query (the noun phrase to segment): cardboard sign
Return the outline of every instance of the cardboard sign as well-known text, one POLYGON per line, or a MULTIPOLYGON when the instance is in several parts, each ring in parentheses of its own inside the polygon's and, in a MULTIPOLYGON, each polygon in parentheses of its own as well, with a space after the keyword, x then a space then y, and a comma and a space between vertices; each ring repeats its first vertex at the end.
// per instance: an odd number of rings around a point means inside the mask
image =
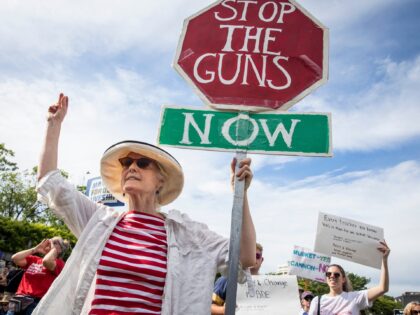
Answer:
POLYGON ((258 275, 260 276, 252 276, 252 285, 246 284, 238 284, 237 297, 237 305, 236 314, 240 315, 244 314, 265 315, 283 315, 298 314, 301 307, 300 306, 297 280, 296 276, 258 275))
POLYGON ((327 269, 331 262, 331 257, 312 251, 312 250, 297 246, 294 246, 292 257, 291 261, 289 261, 289 274, 298 276, 320 282, 325 283, 325 273, 327 269))
POLYGON ((384 240, 384 232, 382 228, 345 218, 324 213, 319 213, 317 232, 314 250, 318 252, 379 269, 381 268, 382 255, 377 249, 380 240, 384 240))
POLYGON ((286 110, 328 80, 328 29, 294 0, 272 1, 248 1, 220 0, 185 19, 175 58, 174 67, 196 90, 205 103, 218 109, 256 111, 278 109, 286 110))

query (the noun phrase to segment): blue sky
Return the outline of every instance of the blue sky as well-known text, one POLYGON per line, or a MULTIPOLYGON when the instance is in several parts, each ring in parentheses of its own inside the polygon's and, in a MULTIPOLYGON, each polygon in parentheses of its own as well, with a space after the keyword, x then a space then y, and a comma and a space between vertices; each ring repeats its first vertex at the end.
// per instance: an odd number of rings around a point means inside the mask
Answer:
MULTIPOLYGON (((252 155, 255 177, 249 195, 259 241, 265 246, 264 272, 274 271, 289 259, 294 245, 313 248, 318 212, 327 212, 382 227, 390 246, 391 294, 396 296, 405 291, 419 291, 418 263, 420 256, 417 220, 419 216, 420 192, 420 57, 419 24, 420 2, 415 0, 378 0, 362 1, 309 0, 298 2, 330 29, 329 81, 289 110, 301 112, 331 112, 334 158, 318 158, 252 155)), ((212 2, 201 0, 156 1, 152 2, 99 0, 73 1, 5 1, 0 7, 2 26, 0 30, 0 141, 16 152, 16 160, 21 169, 30 168, 37 164, 45 123, 46 110, 61 90, 70 96, 70 108, 62 131, 59 166, 70 172, 73 183, 82 183, 87 171, 97 175, 101 154, 110 145, 123 139, 134 139, 156 142, 161 105, 172 105, 205 107, 201 100, 171 66, 184 19, 212 2)), ((184 166, 186 183, 182 197, 171 205, 206 223, 219 233, 228 236, 230 227, 231 195, 228 184, 230 153, 169 149, 184 166)), ((379 278, 378 270, 337 259, 349 270, 371 278, 374 285, 379 278)))

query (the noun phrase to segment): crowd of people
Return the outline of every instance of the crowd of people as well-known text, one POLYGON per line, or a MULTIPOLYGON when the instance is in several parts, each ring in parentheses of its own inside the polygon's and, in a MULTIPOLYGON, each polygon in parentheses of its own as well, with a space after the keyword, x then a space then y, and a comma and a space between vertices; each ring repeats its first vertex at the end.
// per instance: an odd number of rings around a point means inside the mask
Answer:
MULTIPOLYGON (((66 264, 62 258, 68 247, 68 242, 59 237, 44 240, 34 247, 20 251, 11 257, 16 267, 8 266, 0 279, 5 292, 1 299, 0 315, 97 314, 132 314, 136 313, 159 314, 224 314, 226 294, 229 240, 208 229, 205 224, 191 220, 187 215, 176 210, 163 213, 160 207, 174 201, 181 193, 184 179, 182 167, 173 156, 161 148, 148 143, 130 140, 118 142, 105 150, 100 163, 102 181, 111 194, 128 205, 127 211, 121 212, 99 203, 95 203, 74 188, 61 174, 57 167, 59 136, 69 103, 68 97, 60 93, 58 102, 48 108, 47 127, 38 170, 38 182, 37 191, 41 200, 51 208, 66 224, 79 240, 66 264), (214 284, 214 276, 218 271, 222 275, 214 284)), ((300 292, 301 315, 358 314, 361 310, 370 306, 374 300, 388 291, 389 285, 388 264, 389 246, 383 241, 377 246, 382 255, 381 277, 378 285, 367 290, 352 291, 350 281, 340 265, 330 265, 326 273, 326 281, 330 292, 318 297, 309 291, 300 292)), ((257 275, 264 260, 262 246, 256 242, 256 235, 248 203, 247 192, 252 179, 251 160, 247 158, 241 161, 232 160, 230 173, 245 183, 239 274, 238 281, 242 282, 253 275, 257 275)), ((420 304, 412 303, 406 314, 420 314, 420 304)))

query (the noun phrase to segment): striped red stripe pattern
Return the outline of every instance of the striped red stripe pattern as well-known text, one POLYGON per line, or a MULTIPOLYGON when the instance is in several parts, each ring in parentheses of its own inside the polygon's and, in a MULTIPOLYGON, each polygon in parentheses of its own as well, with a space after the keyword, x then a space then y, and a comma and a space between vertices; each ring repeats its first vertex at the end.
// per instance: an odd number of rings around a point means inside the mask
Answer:
POLYGON ((116 226, 105 246, 98 267, 95 294, 89 315, 145 314, 161 314, 162 298, 166 274, 167 249, 166 232, 163 219, 153 215, 131 211, 129 211, 116 226))

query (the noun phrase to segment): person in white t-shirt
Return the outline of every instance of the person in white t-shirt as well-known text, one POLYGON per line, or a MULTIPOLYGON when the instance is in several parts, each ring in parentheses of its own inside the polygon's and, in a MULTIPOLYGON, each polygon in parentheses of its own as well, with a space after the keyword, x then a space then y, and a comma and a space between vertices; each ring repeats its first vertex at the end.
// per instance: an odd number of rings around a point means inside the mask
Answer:
MULTIPOLYGON (((350 280, 346 276, 344 269, 340 265, 332 264, 327 270, 326 275, 327 283, 330 289, 329 293, 321 296, 320 305, 320 310, 319 315, 359 315, 360 311, 370 306, 374 300, 388 291, 389 287, 388 258, 390 250, 385 241, 380 241, 378 249, 382 254, 381 278, 378 286, 366 290, 356 291, 352 291, 350 280)), ((319 298, 315 297, 312 302, 309 312, 309 315, 318 315, 318 310, 319 298)))

